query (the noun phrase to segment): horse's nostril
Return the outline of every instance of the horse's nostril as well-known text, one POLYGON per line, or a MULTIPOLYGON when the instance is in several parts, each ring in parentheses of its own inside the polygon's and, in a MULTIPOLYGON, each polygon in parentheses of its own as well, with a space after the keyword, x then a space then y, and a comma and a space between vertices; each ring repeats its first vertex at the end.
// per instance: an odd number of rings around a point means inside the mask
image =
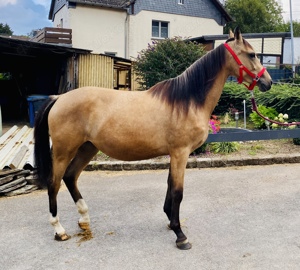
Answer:
POLYGON ((270 82, 270 85, 274 84, 273 83, 272 79, 270 82))

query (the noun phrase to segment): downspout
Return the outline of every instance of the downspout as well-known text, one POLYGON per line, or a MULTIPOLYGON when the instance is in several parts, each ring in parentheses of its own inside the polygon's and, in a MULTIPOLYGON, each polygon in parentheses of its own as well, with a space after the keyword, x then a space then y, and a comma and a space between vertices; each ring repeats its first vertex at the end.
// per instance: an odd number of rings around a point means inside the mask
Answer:
POLYGON ((124 58, 128 59, 128 50, 129 44, 128 46, 129 38, 128 40, 129 32, 129 10, 130 6, 126 8, 126 12, 125 25, 125 31, 124 35, 125 41, 125 46, 124 51, 125 49, 124 55, 125 57, 124 58))
POLYGON ((125 31, 124 35, 125 41, 124 56, 126 57, 123 57, 127 59, 127 56, 128 52, 127 54, 128 43, 127 45, 128 41, 128 9, 126 13, 125 24, 125 31))

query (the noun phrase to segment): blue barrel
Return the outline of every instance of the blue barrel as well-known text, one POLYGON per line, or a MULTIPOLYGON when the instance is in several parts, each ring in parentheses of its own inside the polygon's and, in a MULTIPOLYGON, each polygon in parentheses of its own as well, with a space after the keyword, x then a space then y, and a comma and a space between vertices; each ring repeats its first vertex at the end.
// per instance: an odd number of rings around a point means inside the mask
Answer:
POLYGON ((30 127, 34 127, 35 117, 41 107, 44 103, 49 97, 50 96, 44 95, 32 95, 27 97, 28 105, 28 111, 29 117, 30 127))

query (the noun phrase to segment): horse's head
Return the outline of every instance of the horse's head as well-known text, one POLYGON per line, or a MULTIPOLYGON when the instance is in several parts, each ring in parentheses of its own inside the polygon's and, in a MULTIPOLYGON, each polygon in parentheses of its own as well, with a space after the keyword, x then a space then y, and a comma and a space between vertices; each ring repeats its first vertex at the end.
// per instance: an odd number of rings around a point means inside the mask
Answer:
POLYGON ((272 84, 272 80, 270 75, 260 62, 253 48, 242 36, 239 28, 236 28, 234 34, 230 30, 230 36, 225 45, 228 51, 228 62, 232 75, 238 78, 238 83, 246 82, 250 84, 249 86, 245 86, 250 90, 253 89, 256 84, 260 90, 264 92, 270 89, 272 84))

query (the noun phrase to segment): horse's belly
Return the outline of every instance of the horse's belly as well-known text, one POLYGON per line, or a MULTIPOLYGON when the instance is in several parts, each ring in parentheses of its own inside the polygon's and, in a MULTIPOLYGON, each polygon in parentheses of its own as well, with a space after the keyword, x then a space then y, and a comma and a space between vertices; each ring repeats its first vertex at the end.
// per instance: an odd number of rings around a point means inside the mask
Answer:
POLYGON ((163 142, 163 140, 158 141, 152 136, 143 139, 139 138, 134 138, 130 137, 126 138, 120 138, 112 136, 102 136, 96 141, 92 142, 100 151, 111 157, 116 159, 128 161, 148 159, 151 158, 167 154, 166 142, 163 142))

